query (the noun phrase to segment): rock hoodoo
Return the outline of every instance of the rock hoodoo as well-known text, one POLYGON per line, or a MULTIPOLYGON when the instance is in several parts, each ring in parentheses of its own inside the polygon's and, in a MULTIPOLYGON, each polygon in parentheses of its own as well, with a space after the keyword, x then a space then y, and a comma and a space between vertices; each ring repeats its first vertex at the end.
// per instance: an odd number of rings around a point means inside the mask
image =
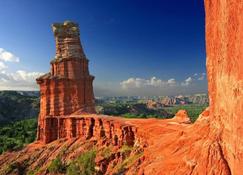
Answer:
POLYGON ((79 113, 86 112, 95 113, 93 88, 92 83, 95 77, 89 74, 88 64, 88 60, 85 55, 80 42, 79 34, 79 28, 77 24, 72 22, 67 21, 63 23, 56 23, 51 26, 53 30, 56 42, 56 56, 51 62, 51 68, 50 72, 38 78, 37 82, 40 86, 40 109, 38 129, 38 139, 47 143, 53 140, 57 139, 59 128, 63 121, 59 121, 59 116, 69 115, 78 111, 79 113))

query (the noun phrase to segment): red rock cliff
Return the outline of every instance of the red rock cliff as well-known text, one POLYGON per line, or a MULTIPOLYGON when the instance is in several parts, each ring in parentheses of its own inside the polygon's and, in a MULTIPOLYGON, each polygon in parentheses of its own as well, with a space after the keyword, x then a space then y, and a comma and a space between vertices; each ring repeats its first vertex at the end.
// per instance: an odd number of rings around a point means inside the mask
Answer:
MULTIPOLYGON (((78 25, 72 22, 68 22, 60 23, 56 23, 51 26, 53 30, 56 42, 56 54, 55 58, 51 62, 51 68, 50 72, 38 78, 37 82, 40 86, 40 109, 38 131, 38 139, 47 142, 51 142, 52 138, 45 135, 50 132, 48 128, 45 127, 50 125, 45 123, 47 115, 49 117, 67 115, 77 111, 83 112, 95 113, 94 103, 94 99, 93 88, 92 84, 94 77, 89 74, 88 65, 88 60, 84 53, 80 42, 78 25)), ((55 125, 55 123, 51 123, 51 125, 55 125)))
POLYGON ((207 62, 208 84, 210 101, 211 129, 220 139, 220 143, 224 155, 231 169, 231 174, 242 174, 243 160, 243 80, 243 0, 205 0, 206 18, 206 36, 207 62))

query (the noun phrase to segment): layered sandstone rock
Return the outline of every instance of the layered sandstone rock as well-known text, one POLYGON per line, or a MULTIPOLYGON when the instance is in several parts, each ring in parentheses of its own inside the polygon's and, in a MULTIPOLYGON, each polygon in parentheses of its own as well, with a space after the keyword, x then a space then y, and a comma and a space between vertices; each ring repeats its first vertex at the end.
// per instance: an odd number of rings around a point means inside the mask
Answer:
POLYGON ((132 125, 126 124, 124 120, 117 118, 112 117, 93 114, 84 114, 80 115, 73 115, 53 117, 47 117, 45 124, 46 124, 45 128, 48 133, 50 140, 65 139, 79 138, 84 140, 95 139, 102 143, 108 143, 114 146, 120 146, 126 144, 130 146, 134 145, 136 131, 136 127, 132 125))
MULTIPOLYGON (((67 21, 63 23, 55 23, 52 27, 54 34, 56 42, 56 54, 55 58, 51 62, 51 68, 50 72, 38 78, 37 82, 40 86, 40 109, 38 131, 38 139, 43 141, 47 143, 53 140, 57 136, 48 136, 48 133, 50 133, 49 128, 45 128, 45 126, 50 125, 45 123, 47 117, 59 116, 66 115, 70 114, 78 110, 84 112, 95 113, 94 103, 94 99, 93 88, 92 84, 94 77, 89 74, 88 65, 88 60, 85 55, 82 48, 80 41, 79 34, 79 29, 77 24, 72 22, 67 21)), ((52 125, 56 125, 55 120, 49 123, 52 125)))

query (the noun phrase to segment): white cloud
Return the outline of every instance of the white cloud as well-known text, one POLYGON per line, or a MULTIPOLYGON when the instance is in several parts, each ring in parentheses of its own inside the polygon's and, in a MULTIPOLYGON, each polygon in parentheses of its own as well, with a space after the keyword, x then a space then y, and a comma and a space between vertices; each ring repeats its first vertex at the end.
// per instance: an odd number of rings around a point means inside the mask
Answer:
POLYGON ((173 86, 177 85, 176 84, 176 80, 173 78, 172 78, 167 81, 168 85, 173 86))
POLYGON ((44 73, 36 72, 27 72, 23 70, 18 70, 14 75, 13 73, 13 78, 17 81, 28 81, 30 82, 34 80, 38 77, 42 75, 44 73))
POLYGON ((193 80, 197 80, 201 81, 206 79, 206 73, 196 73, 192 76, 193 80))
POLYGON ((147 82, 145 79, 137 78, 130 78, 127 80, 125 80, 120 83, 121 84, 123 89, 132 88, 140 88, 148 83, 147 82))
POLYGON ((173 78, 167 80, 163 80, 155 77, 147 78, 149 79, 141 78, 131 77, 126 80, 120 82, 120 89, 118 84, 113 86, 112 90, 114 90, 113 94, 118 95, 116 94, 123 95, 134 95, 145 96, 164 95, 187 94, 198 93, 202 93, 206 92, 207 88, 207 84, 206 81, 201 81, 197 79, 202 75, 206 78, 206 73, 197 73, 190 76, 181 81, 176 80, 173 78))
POLYGON ((150 79, 135 78, 131 77, 133 78, 130 78, 121 82, 120 85, 121 85, 123 89, 137 88, 148 87, 160 87, 169 86, 173 86, 177 83, 176 82, 174 78, 167 80, 162 80, 155 77, 150 78, 150 79))
POLYGON ((20 61, 18 57, 13 54, 14 53, 9 52, 2 48, 0 48, 0 60, 7 62, 19 62, 20 61))
POLYGON ((0 70, 6 69, 8 67, 2 62, 0 62, 0 70))
POLYGON ((19 62, 19 58, 12 53, 5 50, 6 49, 0 48, 0 90, 35 90, 38 88, 36 83, 35 80, 35 79, 43 74, 44 73, 38 72, 28 72, 24 70, 19 70, 15 72, 9 72, 9 70, 7 66, 6 66, 4 62, 19 62))
POLYGON ((146 87, 154 87, 158 88, 165 87, 170 87, 174 86, 177 87, 190 86, 194 82, 204 80, 206 76, 206 73, 196 73, 192 75, 194 76, 190 76, 180 83, 176 82, 177 81, 173 78, 166 80, 162 80, 155 77, 151 77, 150 79, 136 78, 133 77, 129 78, 128 79, 121 82, 120 83, 122 89, 128 89, 141 88, 139 89, 146 87))
POLYGON ((188 85, 192 84, 193 79, 191 78, 193 77, 188 77, 185 81, 180 84, 183 86, 190 86, 188 85))
POLYGON ((206 76, 206 73, 201 73, 200 78, 199 76, 198 80, 204 80, 206 76))
POLYGON ((28 72, 23 70, 19 70, 14 73, 7 73, 4 71, 0 72, 0 90, 37 90, 38 88, 37 83, 36 85, 35 79, 40 76, 44 74, 40 72, 28 72))
POLYGON ((192 78, 190 77, 189 77, 184 81, 189 83, 192 82, 192 78))

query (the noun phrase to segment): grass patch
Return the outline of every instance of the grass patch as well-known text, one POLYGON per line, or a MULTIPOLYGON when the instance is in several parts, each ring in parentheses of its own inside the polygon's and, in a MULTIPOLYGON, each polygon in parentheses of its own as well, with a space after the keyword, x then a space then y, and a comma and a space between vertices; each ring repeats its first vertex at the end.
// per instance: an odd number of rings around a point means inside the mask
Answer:
POLYGON ((20 174, 25 174, 26 167, 27 165, 26 166, 27 162, 25 161, 20 163, 18 162, 13 162, 7 166, 7 169, 5 170, 6 174, 15 174, 11 172, 18 172, 20 174))
POLYGON ((27 174, 28 175, 37 175, 40 169, 40 167, 38 167, 34 170, 30 170, 27 174))
POLYGON ((66 167, 62 162, 60 158, 60 157, 55 158, 57 159, 52 160, 51 164, 49 165, 48 170, 50 173, 64 173, 66 169, 66 167))
POLYGON ((127 169, 134 164, 137 160, 143 156, 143 152, 141 153, 139 153, 128 157, 123 161, 122 162, 117 164, 114 168, 116 169, 116 174, 121 174, 127 170, 125 169, 127 169))
POLYGON ((112 151, 110 147, 104 147, 106 148, 102 149, 100 154, 104 159, 105 157, 105 159, 110 157, 112 153, 112 151))
POLYGON ((70 163, 67 169, 67 175, 93 175, 95 172, 95 166, 96 150, 94 149, 91 150, 86 152, 82 154, 76 159, 70 163))
POLYGON ((133 147, 131 146, 127 146, 129 145, 125 144, 118 150, 122 153, 127 153, 132 151, 133 149, 133 147))

